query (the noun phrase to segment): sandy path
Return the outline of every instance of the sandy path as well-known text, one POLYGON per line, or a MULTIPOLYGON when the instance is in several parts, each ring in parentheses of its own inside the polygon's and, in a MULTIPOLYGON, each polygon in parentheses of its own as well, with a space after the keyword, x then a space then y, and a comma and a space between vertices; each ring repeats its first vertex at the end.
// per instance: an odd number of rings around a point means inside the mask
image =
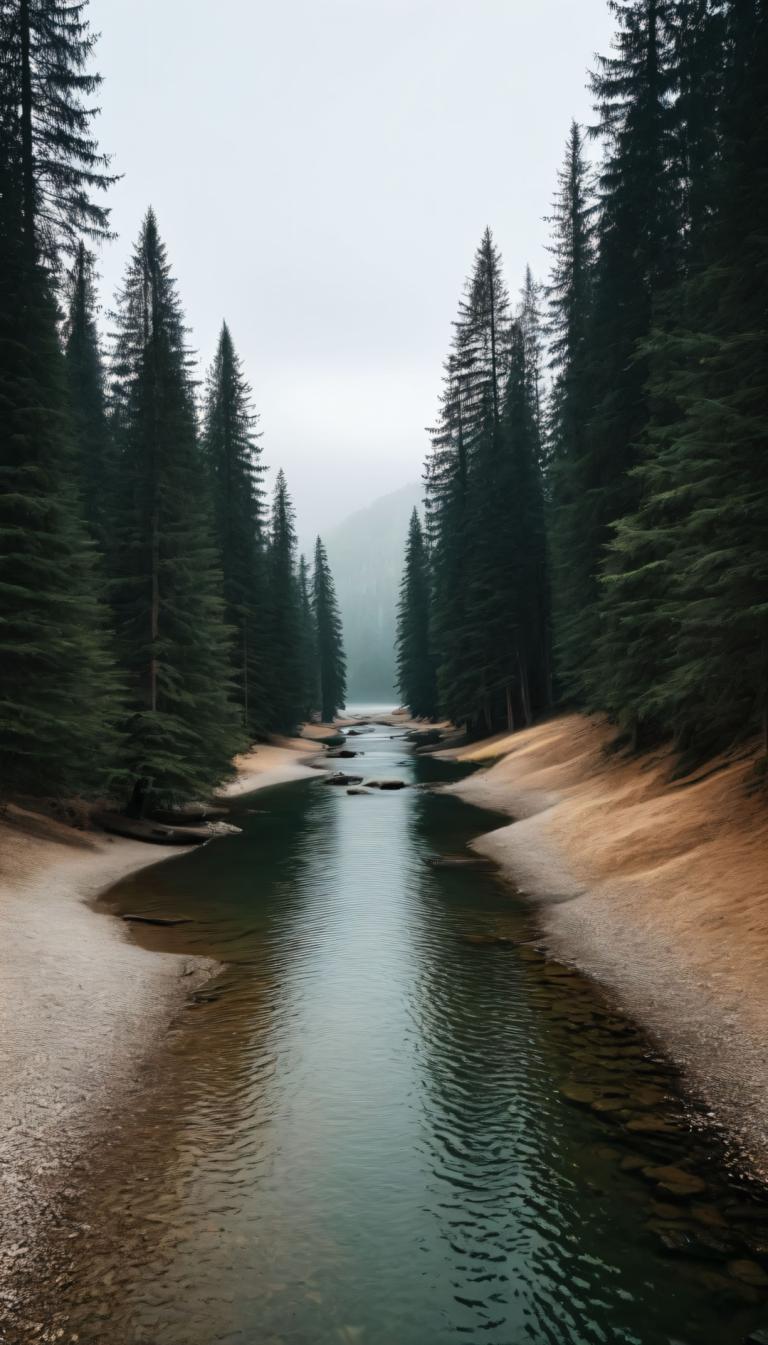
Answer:
POLYGON ((477 840, 476 848, 496 860, 512 883, 541 903, 542 923, 552 950, 614 988, 625 1007, 659 1037, 733 1136, 752 1167, 768 1177, 768 812, 764 792, 753 789, 754 759, 723 760, 686 779, 673 780, 673 762, 668 754, 628 760, 604 752, 612 734, 602 723, 573 715, 556 719, 510 738, 498 738, 445 756, 489 763, 489 768, 452 787, 467 800, 514 816, 517 821, 477 840))
MULTIPOLYGON (((14 1282, 49 1214, 61 1219, 68 1189, 86 1178, 88 1148, 103 1133, 120 1129, 122 1109, 140 1104, 142 1079, 156 1041, 161 1038, 191 992, 217 968, 213 962, 145 950, 133 942, 126 924, 94 908, 93 899, 127 874, 186 852, 73 829, 12 807, 0 823, 0 1078, 3 1093, 0 1138, 0 1324, 14 1300, 14 1282)), ((238 761, 239 777, 225 792, 242 793, 316 774, 303 764, 307 744, 281 743, 260 747, 238 761)))

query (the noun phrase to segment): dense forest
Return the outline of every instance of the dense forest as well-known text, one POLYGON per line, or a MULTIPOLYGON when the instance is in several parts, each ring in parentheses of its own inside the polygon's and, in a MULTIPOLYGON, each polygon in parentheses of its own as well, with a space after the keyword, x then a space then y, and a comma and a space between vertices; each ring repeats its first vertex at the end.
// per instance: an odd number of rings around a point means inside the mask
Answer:
POLYGON ((101 79, 90 69, 93 45, 84 4, 66 0, 0 0, 0 724, 3 794, 127 796, 141 780, 143 794, 174 800, 204 795, 229 771, 233 753, 268 731, 289 731, 321 708, 331 716, 344 702, 344 662, 340 621, 327 559, 318 541, 314 579, 298 561, 292 504, 281 472, 270 511, 265 500, 262 454, 251 391, 228 326, 220 334, 215 359, 201 390, 169 259, 151 208, 143 221, 105 332, 99 326, 94 248, 111 239, 106 194, 114 178, 94 136, 94 101, 101 79))
POLYGON ((598 59, 590 80, 596 115, 593 127, 571 126, 550 220, 551 276, 541 287, 527 275, 519 304, 511 306, 497 249, 486 231, 459 307, 426 472, 426 551, 412 525, 399 612, 400 684, 405 699, 423 713, 444 713, 476 733, 523 726, 556 703, 606 711, 619 727, 618 740, 638 746, 668 737, 683 752, 703 756, 757 731, 768 740, 768 114, 768 5, 762 0, 610 0, 617 27, 611 54, 598 59))

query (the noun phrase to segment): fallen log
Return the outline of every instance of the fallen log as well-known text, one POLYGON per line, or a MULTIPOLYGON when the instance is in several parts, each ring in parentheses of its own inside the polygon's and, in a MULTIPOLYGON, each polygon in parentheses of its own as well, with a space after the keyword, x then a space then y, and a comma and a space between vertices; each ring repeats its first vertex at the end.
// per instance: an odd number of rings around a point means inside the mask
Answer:
POLYGON ((131 923, 140 923, 155 926, 174 926, 193 922, 190 917, 169 917, 129 913, 122 916, 123 921, 131 923))
POLYGON ((172 826, 145 819, 135 819, 111 812, 101 812, 94 815, 93 822, 105 831, 128 838, 161 845, 194 845, 204 843, 212 838, 212 829, 205 825, 184 827, 172 826))

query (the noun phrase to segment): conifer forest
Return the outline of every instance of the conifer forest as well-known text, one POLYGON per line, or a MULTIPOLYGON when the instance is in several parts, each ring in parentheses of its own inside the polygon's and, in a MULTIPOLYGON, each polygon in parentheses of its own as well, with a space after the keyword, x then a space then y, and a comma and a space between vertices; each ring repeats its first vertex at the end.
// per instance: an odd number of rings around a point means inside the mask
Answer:
POLYGON ((706 756, 757 732, 768 738, 768 7, 748 0, 612 0, 616 32, 613 52, 598 59, 591 76, 595 121, 569 129, 548 225, 551 272, 540 282, 525 272, 518 300, 511 299, 490 228, 482 237, 459 305, 425 472, 426 518, 411 527, 399 616, 400 690, 414 712, 445 715, 477 735, 526 726, 557 705, 604 711, 618 727, 618 739, 639 748, 667 738, 688 757, 706 756))
POLYGON ((0 7, 0 267, 2 272, 0 306, 0 753, 4 795, 129 795, 140 780, 141 795, 169 801, 203 796, 229 772, 233 754, 270 730, 288 733, 323 706, 331 715, 344 701, 344 660, 339 612, 321 543, 313 581, 297 555, 293 507, 284 475, 278 474, 272 500, 265 499, 262 451, 252 393, 231 332, 224 322, 212 366, 202 380, 191 350, 169 254, 153 209, 140 221, 112 312, 99 313, 95 285, 97 249, 111 244, 108 198, 115 175, 98 142, 95 103, 101 93, 86 5, 66 0, 4 0, 0 7))

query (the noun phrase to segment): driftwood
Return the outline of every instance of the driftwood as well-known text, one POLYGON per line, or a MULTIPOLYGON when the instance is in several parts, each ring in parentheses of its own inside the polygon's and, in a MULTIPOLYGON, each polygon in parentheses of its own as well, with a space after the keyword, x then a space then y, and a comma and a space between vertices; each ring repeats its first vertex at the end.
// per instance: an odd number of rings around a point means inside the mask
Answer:
POLYGON ((102 812, 94 815, 93 822, 105 831, 129 838, 160 845, 192 845, 204 843, 212 838, 212 829, 205 825, 195 826, 171 826, 150 820, 129 818, 121 814, 109 812, 102 812))
POLYGON ((462 855, 444 855, 427 858, 425 862, 430 867, 436 869, 469 869, 489 872, 496 868, 491 861, 480 856, 462 855))
POLYGON ((155 926, 176 926, 193 922, 190 917, 168 917, 128 913, 121 916, 125 922, 136 923, 140 923, 155 926))
POLYGON ((228 810, 223 807, 213 805, 209 806, 201 803, 181 805, 169 808, 154 808, 149 810, 148 816, 151 821, 173 826, 182 826, 191 825, 226 816, 228 810))

